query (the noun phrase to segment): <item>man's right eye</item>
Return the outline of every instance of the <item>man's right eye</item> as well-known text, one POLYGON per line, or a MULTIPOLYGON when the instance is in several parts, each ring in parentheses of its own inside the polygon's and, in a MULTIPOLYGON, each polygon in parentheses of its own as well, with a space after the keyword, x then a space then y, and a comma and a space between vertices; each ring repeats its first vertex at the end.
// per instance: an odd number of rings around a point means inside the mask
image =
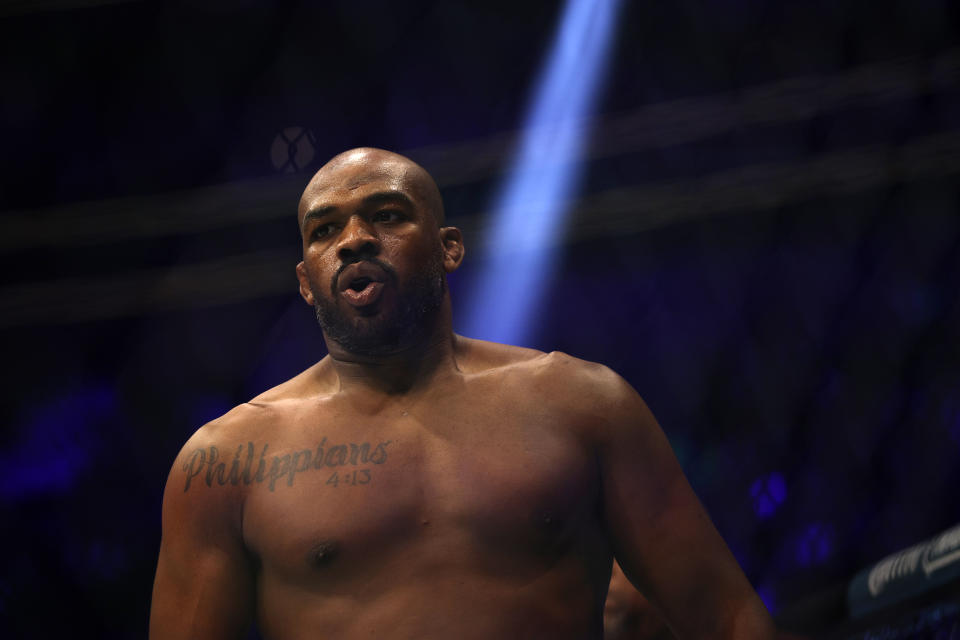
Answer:
POLYGON ((333 230, 333 226, 330 222, 325 224, 321 224, 314 228, 311 233, 311 237, 316 238, 321 238, 326 236, 330 234, 333 230))

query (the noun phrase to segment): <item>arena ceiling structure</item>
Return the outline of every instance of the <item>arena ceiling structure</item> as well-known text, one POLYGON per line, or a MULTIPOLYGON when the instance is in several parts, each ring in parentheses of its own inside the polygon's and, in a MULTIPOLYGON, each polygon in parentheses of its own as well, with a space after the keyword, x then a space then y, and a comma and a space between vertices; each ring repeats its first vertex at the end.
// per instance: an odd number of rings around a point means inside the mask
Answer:
MULTIPOLYGON (((336 152, 364 144, 405 152, 437 177, 450 220, 466 233, 467 262, 450 280, 457 327, 468 332, 467 304, 497 260, 494 213, 527 130, 529 108, 565 6, 563 2, 337 0, 332 2, 51 0, 0 2, 1 175, 0 201, 0 337, 7 366, 0 447, 3 540, 13 552, 0 578, 1 635, 53 638, 81 627, 102 638, 143 637, 159 535, 159 500, 169 465, 184 440, 205 421, 307 367, 326 353, 310 309, 299 300, 293 270, 299 251, 295 203, 311 173, 336 152), (63 616, 46 613, 51 597, 64 604, 63 616)), ((659 417, 689 478, 755 587, 775 614, 787 616, 803 601, 843 586, 857 570, 960 522, 960 169, 960 8, 947 1, 809 2, 683 0, 675 3, 622 3, 593 113, 583 121, 577 190, 565 196, 563 234, 551 240, 552 276, 544 280, 527 345, 606 363, 629 379, 659 417)))

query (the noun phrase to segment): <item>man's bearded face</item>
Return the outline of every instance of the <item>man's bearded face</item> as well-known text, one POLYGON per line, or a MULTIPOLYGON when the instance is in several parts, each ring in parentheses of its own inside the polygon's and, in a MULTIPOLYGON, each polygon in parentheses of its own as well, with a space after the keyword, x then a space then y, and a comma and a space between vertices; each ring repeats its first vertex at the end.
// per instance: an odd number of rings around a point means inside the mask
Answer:
POLYGON ((316 317, 327 338, 336 342, 347 351, 360 355, 377 356, 388 355, 406 347, 428 332, 443 301, 446 283, 441 254, 435 253, 425 268, 414 274, 402 285, 398 282, 397 271, 376 257, 368 258, 369 262, 376 264, 386 272, 390 286, 397 288, 397 304, 390 308, 384 309, 379 306, 368 315, 357 315, 355 310, 346 311, 339 302, 337 278, 345 265, 332 277, 328 290, 331 295, 325 295, 320 286, 311 281, 310 287, 313 294, 316 317))

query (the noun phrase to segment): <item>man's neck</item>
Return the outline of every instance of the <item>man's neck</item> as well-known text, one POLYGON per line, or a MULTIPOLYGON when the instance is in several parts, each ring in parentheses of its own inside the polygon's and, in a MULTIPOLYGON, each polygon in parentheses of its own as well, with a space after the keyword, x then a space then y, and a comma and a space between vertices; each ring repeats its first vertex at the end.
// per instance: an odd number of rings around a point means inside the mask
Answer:
POLYGON ((455 337, 453 333, 448 299, 437 316, 428 321, 429 331, 410 343, 390 353, 373 355, 352 353, 333 341, 327 340, 331 365, 338 379, 340 390, 349 393, 356 391, 369 395, 392 397, 415 394, 427 387, 441 375, 457 372, 458 368, 455 355, 455 337))
POLYGON ((453 349, 453 334, 449 331, 446 336, 438 336, 428 341, 385 355, 372 356, 355 354, 336 348, 330 349, 331 364, 339 380, 341 390, 348 392, 361 391, 389 396, 408 395, 424 388, 438 375, 457 370, 453 349))

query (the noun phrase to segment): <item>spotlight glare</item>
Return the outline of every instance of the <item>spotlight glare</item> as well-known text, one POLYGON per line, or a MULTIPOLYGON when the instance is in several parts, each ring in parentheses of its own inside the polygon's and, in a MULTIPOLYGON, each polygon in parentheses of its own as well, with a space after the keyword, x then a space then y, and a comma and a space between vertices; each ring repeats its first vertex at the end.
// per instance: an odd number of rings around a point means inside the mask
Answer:
POLYGON ((588 124, 610 46, 619 0, 567 0, 561 23, 528 114, 519 147, 493 209, 493 223, 486 242, 486 266, 468 310, 466 336, 521 345, 529 340, 534 323, 532 311, 537 308, 549 283, 549 277, 555 260, 554 251, 564 232, 571 199, 576 193, 580 175, 579 161, 586 136, 588 124))

